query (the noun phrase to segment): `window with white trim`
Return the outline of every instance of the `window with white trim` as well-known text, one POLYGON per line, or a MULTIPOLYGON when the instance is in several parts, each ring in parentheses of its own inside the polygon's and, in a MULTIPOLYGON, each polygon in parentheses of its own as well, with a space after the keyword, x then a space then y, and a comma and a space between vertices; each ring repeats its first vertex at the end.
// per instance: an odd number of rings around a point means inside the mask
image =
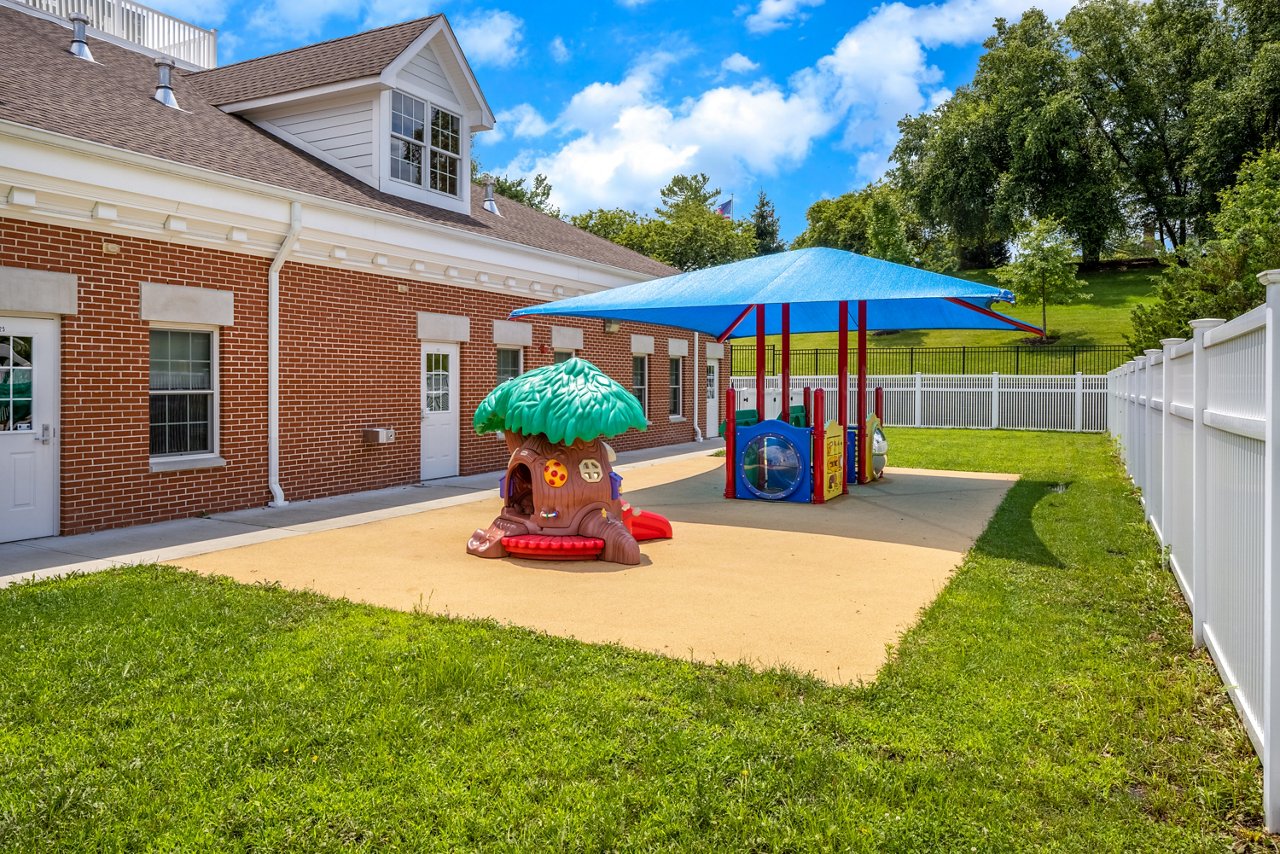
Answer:
POLYGON ((458 197, 462 142, 461 117, 399 91, 392 91, 392 104, 390 150, 391 156, 391 178, 458 197))
POLYGON ((154 328, 150 332, 150 453, 152 457, 173 457, 214 453, 216 448, 216 340, 214 331, 154 328))
POLYGON ((633 379, 631 391, 640 402, 643 414, 648 417, 648 357, 644 355, 633 355, 633 379))
POLYGON ((501 348, 497 348, 497 383, 502 383, 518 377, 522 372, 522 349, 516 348, 501 348))
POLYGON ((571 350, 558 349, 554 351, 553 363, 557 364, 569 361, 576 356, 576 351, 571 350))
POLYGON ((682 376, 683 358, 673 356, 670 360, 670 377, 669 381, 670 399, 669 415, 673 417, 683 416, 683 380, 682 376))

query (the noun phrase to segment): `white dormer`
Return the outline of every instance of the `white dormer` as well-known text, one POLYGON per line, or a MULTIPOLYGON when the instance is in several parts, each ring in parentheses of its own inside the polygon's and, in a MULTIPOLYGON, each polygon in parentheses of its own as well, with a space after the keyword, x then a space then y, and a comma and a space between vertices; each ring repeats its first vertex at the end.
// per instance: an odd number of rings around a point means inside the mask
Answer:
MULTIPOLYGON (((493 128, 494 117, 444 16, 437 16, 411 43, 382 66, 344 79, 332 79, 340 74, 318 72, 312 76, 313 84, 286 92, 220 104, 222 110, 240 115, 263 129, 381 191, 461 213, 470 213, 470 134, 493 128)), ((300 50, 311 51, 359 48, 363 34, 300 50)), ((268 67, 244 70, 265 75, 283 73, 290 54, 280 54, 269 65, 261 60, 252 60, 268 67)), ((324 57, 299 55, 287 70, 305 77, 309 63, 323 64, 324 57)), ((206 74, 223 75, 234 73, 235 65, 206 74)), ((240 88, 252 91, 256 80, 240 88)), ((263 88, 270 90, 269 80, 262 80, 263 88)))

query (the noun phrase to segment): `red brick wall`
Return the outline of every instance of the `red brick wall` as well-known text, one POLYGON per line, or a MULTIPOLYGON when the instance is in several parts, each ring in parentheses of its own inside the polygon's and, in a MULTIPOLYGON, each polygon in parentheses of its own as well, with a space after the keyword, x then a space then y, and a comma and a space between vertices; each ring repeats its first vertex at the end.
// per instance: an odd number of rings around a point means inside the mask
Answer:
MULTIPOLYGON (((262 505, 269 500, 266 465, 266 327, 267 259, 201 248, 0 218, 0 265, 75 273, 79 278, 79 313, 62 320, 61 531, 72 533, 262 505), (235 324, 220 333, 220 448, 226 467, 151 474, 148 449, 148 324, 139 318, 139 283, 143 281, 232 290, 235 294, 235 324), (103 242, 120 246, 118 254, 105 254, 103 242)), ((419 415, 420 349, 415 318, 418 310, 470 316, 471 341, 460 346, 461 472, 467 474, 499 469, 507 460, 502 443, 492 436, 476 436, 470 427, 475 408, 496 382, 496 352, 491 325, 528 299, 290 262, 281 273, 281 480, 287 499, 296 500, 415 482, 419 474, 419 415), (362 427, 395 427, 398 439, 389 445, 364 445, 362 427)), ((684 360, 684 422, 668 420, 667 338, 692 339, 690 333, 626 323, 618 334, 605 335, 601 321, 533 320, 533 345, 524 349, 525 370, 552 362, 551 325, 583 328, 583 355, 630 388, 632 332, 654 336, 656 345, 650 364, 650 431, 619 436, 612 443, 621 451, 694 439, 693 396, 699 394, 698 424, 706 424, 701 376, 695 381, 692 356, 684 360)), ((728 362, 722 363, 721 381, 728 385, 728 362)))

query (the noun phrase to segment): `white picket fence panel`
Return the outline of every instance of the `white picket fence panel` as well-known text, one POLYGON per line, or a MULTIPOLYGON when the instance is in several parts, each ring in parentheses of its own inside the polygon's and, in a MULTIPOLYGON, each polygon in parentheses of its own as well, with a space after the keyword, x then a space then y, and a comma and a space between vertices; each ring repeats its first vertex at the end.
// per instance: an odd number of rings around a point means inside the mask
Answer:
POLYGON ((1267 303, 1228 322, 1211 319, 1193 321, 1193 340, 1173 339, 1107 374, 1106 420, 1129 474, 1140 490, 1146 518, 1167 552, 1169 566, 1191 610, 1194 642, 1207 648, 1251 738, 1264 768, 1264 810, 1267 828, 1280 829, 1280 635, 1280 553, 1275 538, 1280 480, 1280 412, 1280 346, 1280 270, 1259 274, 1267 289, 1267 303))
MULTIPOLYGON (((874 388, 884 388, 885 425, 945 428, 1015 429, 1084 432, 1104 432, 1107 428, 1107 377, 1098 375, 1034 376, 991 374, 969 375, 930 375, 918 374, 868 377, 868 410, 874 406, 874 388)), ((828 412, 835 413, 834 397, 838 392, 838 376, 791 376, 789 404, 798 405, 803 401, 803 388, 824 389, 828 396, 828 412)), ((781 377, 774 375, 765 377, 765 417, 777 417, 781 411, 781 377)), ((739 394, 739 409, 756 409, 755 377, 739 375, 730 381, 739 394)), ((856 410, 856 381, 850 377, 849 398, 850 413, 856 410)))

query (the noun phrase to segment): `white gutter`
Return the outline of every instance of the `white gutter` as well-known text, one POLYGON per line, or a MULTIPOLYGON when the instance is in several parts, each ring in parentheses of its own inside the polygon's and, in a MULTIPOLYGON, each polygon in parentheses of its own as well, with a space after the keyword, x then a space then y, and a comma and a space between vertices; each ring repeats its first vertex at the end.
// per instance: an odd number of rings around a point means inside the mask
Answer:
POLYGON ((279 273, 296 244, 302 225, 302 207, 300 202, 292 201, 290 205, 290 227, 269 269, 268 278, 269 289, 268 322, 268 468, 269 488, 272 495, 270 506, 279 507, 287 504, 279 479, 279 329, 280 325, 279 308, 279 273))
POLYGON ((699 404, 699 365, 698 361, 700 344, 699 333, 695 331, 693 335, 693 345, 694 349, 693 360, 694 386, 693 415, 696 442, 704 442, 704 437, 700 427, 699 404))

